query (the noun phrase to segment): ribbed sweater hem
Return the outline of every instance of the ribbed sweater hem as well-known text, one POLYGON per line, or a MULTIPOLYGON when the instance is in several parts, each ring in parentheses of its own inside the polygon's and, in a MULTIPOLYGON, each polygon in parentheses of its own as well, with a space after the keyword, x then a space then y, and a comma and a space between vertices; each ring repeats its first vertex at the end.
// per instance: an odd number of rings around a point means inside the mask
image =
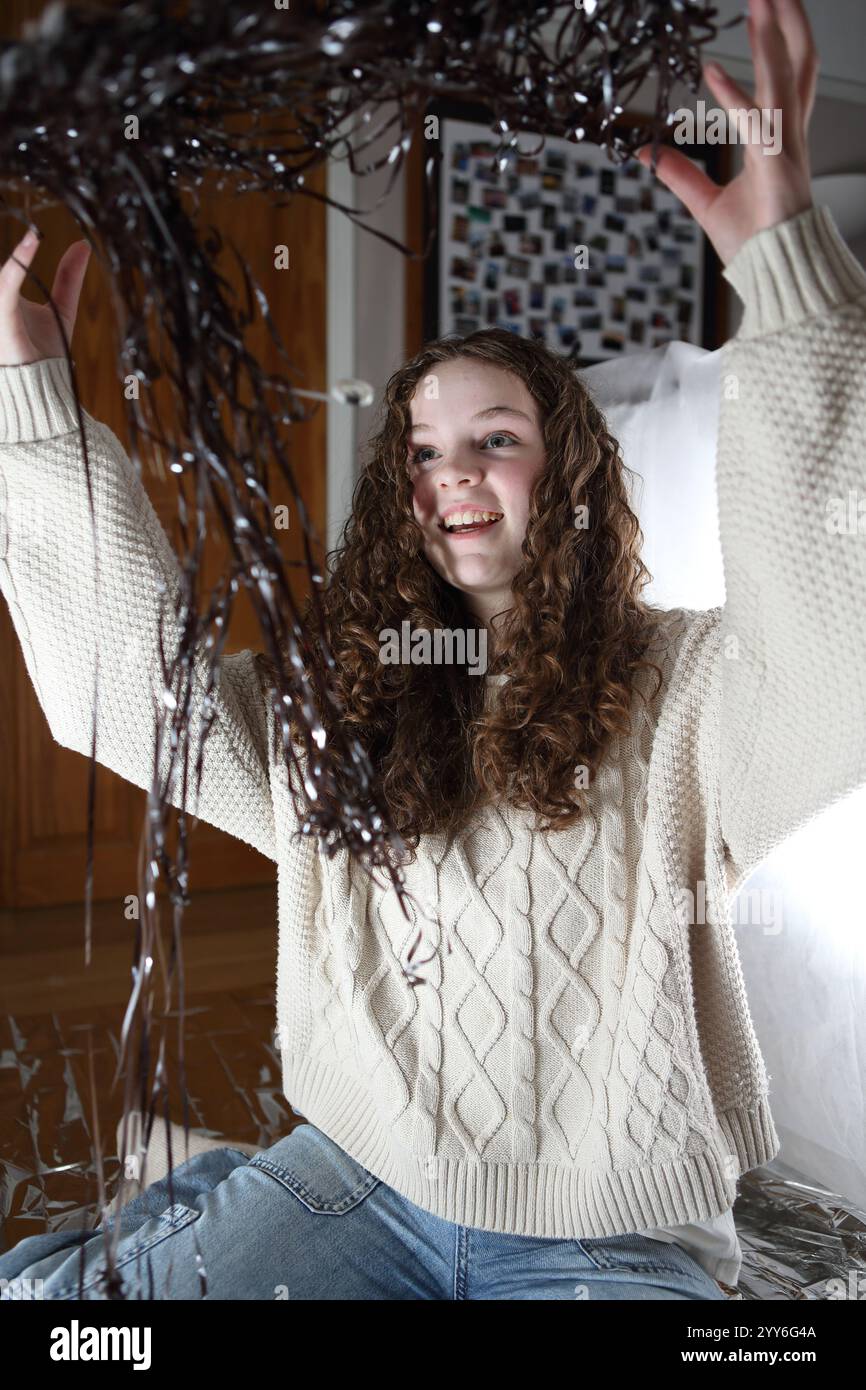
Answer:
POLYGON ((0 372, 0 443, 7 444, 33 442, 65 434, 79 428, 69 366, 65 357, 54 357, 23 365, 3 366, 0 372))
POLYGON ((741 339, 772 333, 815 315, 823 314, 866 293, 866 273, 841 236, 831 210, 825 206, 811 208, 781 224, 757 233, 747 240, 723 272, 724 277, 737 292, 744 305, 743 317, 736 336, 741 339))
POLYGON ((284 1092, 294 1111, 321 1130, 367 1170, 415 1204, 449 1222, 503 1233, 572 1239, 594 1238, 710 1219, 734 1205, 737 1174, 773 1159, 780 1146, 766 1096, 719 1116, 719 1145, 661 1164, 620 1170, 567 1166, 547 1162, 529 1163, 488 1162, 420 1155, 406 1149, 384 1123, 362 1082, 320 1060, 284 1052, 282 1062, 284 1092), (731 1152, 737 1156, 737 1172, 732 1171, 731 1152))

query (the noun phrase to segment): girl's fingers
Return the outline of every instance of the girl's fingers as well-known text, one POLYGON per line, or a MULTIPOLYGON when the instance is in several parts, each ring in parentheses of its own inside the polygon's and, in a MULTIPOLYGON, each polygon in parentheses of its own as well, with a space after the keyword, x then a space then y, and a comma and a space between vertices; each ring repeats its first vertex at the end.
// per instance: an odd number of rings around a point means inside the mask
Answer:
POLYGON ((784 36, 794 73, 794 79, 797 87, 801 118, 805 127, 808 123, 814 104, 819 66, 819 59, 810 23, 801 0, 775 0, 775 6, 777 22, 784 36))
MULTIPOLYGON (((760 113, 755 97, 750 94, 732 78, 717 61, 704 67, 704 80, 727 114, 731 129, 735 134, 730 137, 743 142, 747 149, 757 147, 764 138, 765 125, 762 118, 759 126, 760 140, 758 140, 749 113, 760 113)), ((775 139, 775 117, 773 123, 773 139, 775 139)), ((782 139, 786 128, 782 122, 782 139)))
MULTIPOLYGON (((702 225, 705 213, 721 192, 721 188, 702 169, 679 150, 666 146, 660 150, 656 170, 657 176, 674 195, 678 197, 698 223, 702 225)), ((645 145, 638 150, 637 157, 648 169, 651 163, 652 145, 645 145)))
POLYGON ((799 125, 799 114, 796 109, 798 97, 791 58, 785 36, 777 21, 772 0, 749 0, 750 8, 749 34, 756 80, 755 100, 759 109, 782 110, 785 121, 795 120, 799 125))
POLYGON ((90 247, 86 241, 78 241, 69 246, 60 259, 54 279, 51 293, 59 313, 69 333, 74 324, 83 283, 90 257, 90 247))
POLYGON ((6 308, 17 301, 29 267, 39 244, 39 239, 34 232, 28 231, 7 259, 0 270, 0 299, 6 308))
POLYGON ((714 96, 722 103, 726 103, 726 108, 735 104, 740 108, 748 110, 754 109, 757 99, 734 80, 735 79, 715 60, 703 68, 703 77, 714 96))

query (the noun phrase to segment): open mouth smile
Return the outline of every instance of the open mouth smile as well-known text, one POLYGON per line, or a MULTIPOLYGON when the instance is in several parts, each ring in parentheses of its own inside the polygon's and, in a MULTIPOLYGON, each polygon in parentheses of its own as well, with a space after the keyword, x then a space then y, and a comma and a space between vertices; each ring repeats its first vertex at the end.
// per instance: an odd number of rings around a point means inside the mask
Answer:
POLYGON ((439 523, 439 529, 452 536, 473 534, 490 529, 502 519, 504 513, 485 510, 476 510, 466 509, 461 513, 456 511, 439 523))

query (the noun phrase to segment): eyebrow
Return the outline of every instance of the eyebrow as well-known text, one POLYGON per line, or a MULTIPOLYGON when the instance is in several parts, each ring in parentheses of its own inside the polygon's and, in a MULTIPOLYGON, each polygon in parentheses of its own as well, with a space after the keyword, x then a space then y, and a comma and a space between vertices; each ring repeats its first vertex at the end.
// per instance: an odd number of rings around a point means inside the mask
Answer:
MULTIPOLYGON (((527 413, 515 408, 504 405, 495 405, 478 412, 472 417, 473 420, 484 419, 497 415, 503 414, 520 417, 532 425, 536 424, 527 413)), ((411 426, 409 433, 419 431, 431 431, 435 428, 428 424, 420 422, 411 426)))

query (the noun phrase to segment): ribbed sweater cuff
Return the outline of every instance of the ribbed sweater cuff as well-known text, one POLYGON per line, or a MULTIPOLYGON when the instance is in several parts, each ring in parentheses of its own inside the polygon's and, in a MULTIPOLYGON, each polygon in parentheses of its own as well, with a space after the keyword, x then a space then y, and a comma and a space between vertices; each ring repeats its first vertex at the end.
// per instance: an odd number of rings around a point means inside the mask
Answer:
POLYGON ((736 338, 743 339, 773 332, 811 316, 819 314, 866 294, 866 273, 843 240, 830 208, 822 206, 811 208, 784 222, 755 234, 741 248, 723 272, 724 278, 733 286, 744 305, 744 314, 736 338))
POLYGON ((79 428, 68 363, 65 357, 54 357, 23 365, 0 365, 0 443, 10 444, 37 441, 68 433, 79 428))

